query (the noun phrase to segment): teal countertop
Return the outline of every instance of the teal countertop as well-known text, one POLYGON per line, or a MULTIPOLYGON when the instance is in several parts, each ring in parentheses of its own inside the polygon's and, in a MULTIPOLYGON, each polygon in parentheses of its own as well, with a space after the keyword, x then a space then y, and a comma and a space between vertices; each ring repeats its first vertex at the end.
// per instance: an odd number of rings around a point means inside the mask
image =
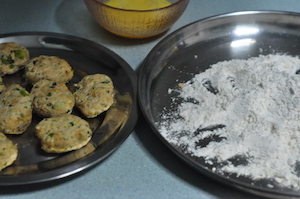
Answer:
MULTIPOLYGON (((190 167, 169 150, 155 135, 141 116, 135 129, 125 142, 110 156, 104 161, 87 171, 63 180, 49 183, 16 187, 0 187, 0 199, 17 199, 48 198, 62 199, 71 198, 78 199, 93 198, 118 199, 125 198, 166 199, 170 198, 207 199, 218 199, 229 198, 233 199, 260 198, 224 185, 197 172, 190 167)), ((33 31, 54 32, 78 36, 94 41, 110 49, 122 57, 134 70, 138 69, 143 60, 154 46, 168 34, 181 27, 201 19, 220 14, 237 11, 256 10, 274 10, 300 12, 300 0, 253 0, 249 1, 241 0, 191 0, 186 10, 179 20, 164 34, 153 38, 138 40, 132 40, 118 37, 107 32, 97 24, 88 11, 82 0, 29 0, 25 1, 15 0, 1 0, 0 9, 0 34, 16 32, 33 31)))

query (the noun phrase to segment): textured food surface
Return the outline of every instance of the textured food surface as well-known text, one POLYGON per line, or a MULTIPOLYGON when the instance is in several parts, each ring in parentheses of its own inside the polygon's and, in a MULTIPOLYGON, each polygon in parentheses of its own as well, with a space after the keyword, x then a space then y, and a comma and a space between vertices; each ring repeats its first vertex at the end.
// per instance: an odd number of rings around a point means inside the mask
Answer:
POLYGON ((70 151, 78 149, 82 147, 88 143, 91 138, 92 134, 92 130, 90 128, 89 123, 78 116, 70 114, 65 114, 60 116, 49 118, 44 119, 36 125, 36 133, 37 137, 41 140, 42 149, 47 152, 52 153, 61 153, 70 151))
POLYGON ((1 132, 0 133, 0 171, 8 166, 9 166, 17 159, 18 153, 17 145, 12 142, 12 141, 8 139, 6 135, 1 132))
POLYGON ((6 88, 6 86, 4 85, 2 77, 0 77, 0 93, 2 93, 6 88))
POLYGON ((72 78, 74 74, 74 72, 68 62, 65 60, 56 56, 52 56, 40 55, 42 56, 35 57, 29 60, 29 62, 25 67, 25 77, 28 82, 32 84, 33 84, 40 80, 45 79, 52 80, 58 82, 62 82, 66 83, 70 81, 72 78))
POLYGON ((84 77, 79 83, 75 85, 77 89, 74 93, 76 105, 84 115, 88 118, 92 118, 97 116, 103 112, 109 109, 113 103, 114 99, 114 86, 112 80, 107 76, 103 74, 96 74, 90 75, 84 77))
POLYGON ((8 42, 6 43, 1 43, 0 46, 0 75, 12 74, 18 71, 26 64, 29 59, 29 51, 23 46, 13 42, 8 42))
POLYGON ((6 134, 22 134, 27 128, 30 124, 32 119, 32 101, 30 96, 28 92, 22 87, 18 84, 13 84, 0 94, 0 131, 6 134))
POLYGON ((71 113, 75 104, 75 100, 73 95, 69 90, 65 83, 61 83, 48 80, 44 79, 45 80, 41 80, 34 84, 31 91, 31 95, 33 99, 33 108, 34 112, 41 116, 45 117, 49 117, 58 116, 62 114, 68 113, 69 114, 71 113))

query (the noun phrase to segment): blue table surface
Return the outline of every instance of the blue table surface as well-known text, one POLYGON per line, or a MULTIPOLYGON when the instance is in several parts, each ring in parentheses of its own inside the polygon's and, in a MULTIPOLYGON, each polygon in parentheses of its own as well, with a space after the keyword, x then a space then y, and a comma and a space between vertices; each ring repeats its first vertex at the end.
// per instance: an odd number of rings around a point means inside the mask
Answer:
MULTIPOLYGON (((0 197, 4 199, 51 198, 60 199, 73 198, 77 199, 94 198, 104 198, 108 199, 115 198, 156 198, 190 198, 208 199, 231 198, 239 199, 252 198, 260 198, 219 183, 195 171, 174 154, 159 140, 141 116, 135 129, 125 142, 110 156, 104 161, 92 169, 70 178, 58 182, 19 187, 0 187, 0 197)), ((155 45, 168 34, 185 25, 207 17, 230 12, 252 10, 272 10, 300 12, 300 0, 253 0, 249 1, 241 0, 191 0, 186 10, 179 20, 164 34, 154 38, 139 40, 132 40, 118 37, 107 32, 97 24, 88 11, 82 0, 0 0, 0 34, 13 32, 36 31, 42 31, 62 33, 82 37, 104 45, 119 55, 135 70, 139 67, 143 60, 155 45)))

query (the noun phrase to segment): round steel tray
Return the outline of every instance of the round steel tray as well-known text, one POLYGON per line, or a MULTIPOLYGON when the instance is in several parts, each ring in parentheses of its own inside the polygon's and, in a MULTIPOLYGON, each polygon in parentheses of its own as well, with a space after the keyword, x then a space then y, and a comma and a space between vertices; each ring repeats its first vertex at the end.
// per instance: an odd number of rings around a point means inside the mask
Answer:
POLYGON ((271 180, 264 180, 254 181, 246 177, 238 177, 231 175, 221 175, 212 171, 212 166, 207 164, 202 158, 198 158, 186 153, 178 147, 171 144, 160 134, 158 124, 161 120, 160 116, 164 109, 171 111, 171 98, 174 94, 168 94, 168 88, 174 88, 180 83, 190 80, 194 75, 203 71, 211 65, 221 61, 235 59, 244 59, 257 56, 278 53, 283 53, 296 56, 300 54, 300 14, 296 13, 269 11, 246 11, 242 12, 229 13, 200 20, 186 26, 170 34, 155 46, 146 58, 143 64, 139 75, 138 90, 138 96, 142 111, 151 127, 161 140, 175 153, 187 163, 202 173, 210 177, 234 187, 259 195, 278 198, 299 197, 300 191, 274 186, 274 188, 267 187, 271 180))
MULTIPOLYGON (((42 119, 34 114, 32 123, 27 130, 21 135, 7 135, 13 142, 18 144, 19 155, 15 163, 0 172, 0 185, 20 185, 46 182, 67 177, 92 167, 103 160, 116 150, 131 133, 138 119, 137 108, 137 79, 136 74, 130 66, 120 57, 108 49, 91 41, 73 36, 55 33, 39 32, 25 32, 23 33, 13 33, 0 35, 0 43, 7 42, 15 42, 24 46, 29 50, 31 58, 41 55, 46 55, 57 56, 68 61, 74 70, 75 74, 72 80, 68 85, 70 89, 74 88, 73 84, 79 82, 84 75, 100 73, 110 76, 114 83, 115 89, 118 93, 115 96, 116 103, 105 113, 93 119, 86 119, 89 123, 93 131, 93 136, 91 141, 87 146, 75 151, 61 154, 49 154, 41 150, 40 143, 34 133, 34 126, 42 119)), ((14 83, 18 83, 25 87, 30 89, 23 78, 23 70, 15 74, 4 76, 3 79, 6 85, 14 83)), ((81 116, 78 110, 74 109, 73 113, 81 116)))

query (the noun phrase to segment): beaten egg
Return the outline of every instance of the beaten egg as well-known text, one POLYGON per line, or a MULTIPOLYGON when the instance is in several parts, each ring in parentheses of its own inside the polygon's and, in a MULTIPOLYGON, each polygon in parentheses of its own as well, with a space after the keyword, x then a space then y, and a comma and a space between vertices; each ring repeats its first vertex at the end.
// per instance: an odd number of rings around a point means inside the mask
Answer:
POLYGON ((172 3, 167 0, 110 0, 105 4, 107 5, 118 8, 132 10, 150 10, 162 8, 171 5, 171 4, 172 3))

